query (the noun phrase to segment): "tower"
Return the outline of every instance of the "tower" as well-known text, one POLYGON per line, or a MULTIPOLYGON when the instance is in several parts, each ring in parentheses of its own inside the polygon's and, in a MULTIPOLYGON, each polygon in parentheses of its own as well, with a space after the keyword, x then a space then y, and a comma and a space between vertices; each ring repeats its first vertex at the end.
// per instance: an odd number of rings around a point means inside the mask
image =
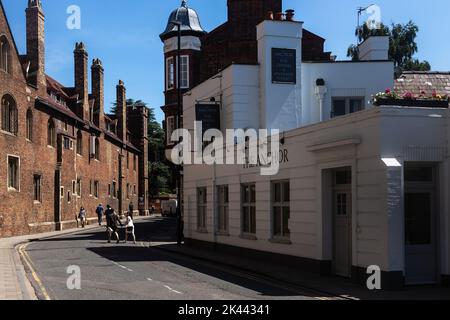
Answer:
POLYGON ((165 104, 162 108, 165 114, 165 118, 167 139, 167 145, 169 149, 173 146, 170 142, 171 133, 176 129, 178 114, 178 90, 177 85, 178 81, 177 76, 178 72, 177 68, 178 64, 177 58, 178 54, 178 26, 172 22, 176 21, 180 23, 181 35, 181 72, 180 87, 183 94, 189 90, 198 83, 198 56, 201 50, 201 37, 206 34, 201 25, 199 17, 196 11, 188 7, 187 2, 183 0, 180 7, 174 10, 169 17, 166 29, 160 36, 164 46, 165 80, 165 104))

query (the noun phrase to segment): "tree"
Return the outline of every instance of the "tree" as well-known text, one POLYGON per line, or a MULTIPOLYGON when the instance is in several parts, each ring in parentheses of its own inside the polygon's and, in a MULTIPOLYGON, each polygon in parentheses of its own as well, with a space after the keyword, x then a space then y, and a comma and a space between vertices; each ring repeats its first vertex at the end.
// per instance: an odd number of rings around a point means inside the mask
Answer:
MULTIPOLYGON (((431 70, 431 65, 426 61, 420 61, 413 56, 418 52, 418 47, 416 42, 416 38, 419 31, 418 27, 412 20, 405 24, 398 24, 392 23, 391 28, 382 24, 379 29, 369 29, 366 23, 356 29, 355 34, 358 38, 359 42, 361 42, 372 36, 389 36, 390 40, 389 47, 389 58, 393 60, 396 70, 403 71, 427 71, 431 70)), ((355 61, 359 60, 359 51, 357 45, 350 45, 347 55, 355 61)))
MULTIPOLYGON (((137 106, 145 106, 148 110, 148 121, 147 125, 148 131, 148 139, 149 143, 148 147, 149 169, 149 175, 150 179, 149 186, 151 197, 156 197, 161 191, 171 193, 173 192, 172 180, 172 173, 168 162, 165 155, 165 133, 159 122, 157 121, 154 109, 148 106, 149 105, 141 100, 127 99, 126 104, 128 109, 137 106)), ((111 114, 117 115, 117 103, 112 103, 111 114)))

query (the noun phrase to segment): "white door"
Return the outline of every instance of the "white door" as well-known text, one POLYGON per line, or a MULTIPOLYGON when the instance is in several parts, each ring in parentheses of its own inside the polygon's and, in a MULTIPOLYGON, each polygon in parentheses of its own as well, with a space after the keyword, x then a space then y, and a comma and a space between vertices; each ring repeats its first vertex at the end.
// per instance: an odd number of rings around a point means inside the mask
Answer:
POLYGON ((350 186, 334 191, 333 219, 334 221, 334 239, 333 269, 333 273, 338 276, 349 277, 351 276, 351 266, 352 258, 351 247, 352 249, 351 229, 352 205, 351 201, 352 195, 350 190, 350 186))
POLYGON ((405 247, 406 253, 406 284, 432 284, 437 283, 437 250, 436 219, 434 201, 434 194, 433 190, 407 189, 405 193, 405 237, 406 243, 405 247))

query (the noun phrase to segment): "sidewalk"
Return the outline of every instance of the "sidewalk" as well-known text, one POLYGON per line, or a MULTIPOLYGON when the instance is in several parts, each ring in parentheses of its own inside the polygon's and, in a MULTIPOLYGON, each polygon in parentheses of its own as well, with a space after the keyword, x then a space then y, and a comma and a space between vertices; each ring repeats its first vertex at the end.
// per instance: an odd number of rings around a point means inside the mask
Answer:
MULTIPOLYGON (((73 233, 102 228, 97 224, 92 224, 83 229, 81 228, 68 229, 63 231, 57 231, 39 234, 0 239, 0 300, 38 300, 34 290, 27 277, 27 275, 21 259, 16 247, 21 244, 40 239, 72 234, 73 233)), ((140 221, 138 220, 149 218, 149 216, 145 217, 135 217, 135 220, 140 221)))
POLYGON ((183 246, 178 246, 175 244, 151 243, 153 247, 194 258, 231 267, 277 281, 284 283, 288 286, 292 285, 315 291, 321 292, 344 298, 364 300, 450 300, 450 289, 437 286, 428 286, 408 287, 401 291, 370 291, 364 287, 354 283, 347 279, 335 277, 325 277, 315 274, 302 272, 296 269, 283 265, 276 265, 265 262, 267 261, 254 260, 208 249, 183 246))

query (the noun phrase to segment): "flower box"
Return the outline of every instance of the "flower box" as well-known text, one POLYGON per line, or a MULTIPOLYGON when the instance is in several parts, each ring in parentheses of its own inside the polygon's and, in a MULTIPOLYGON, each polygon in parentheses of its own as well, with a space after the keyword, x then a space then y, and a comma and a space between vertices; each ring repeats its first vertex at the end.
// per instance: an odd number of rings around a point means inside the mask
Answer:
POLYGON ((430 108, 449 108, 449 100, 441 100, 407 99, 403 99, 381 98, 377 98, 374 104, 377 106, 384 106, 382 105, 389 106, 417 107, 430 108))

